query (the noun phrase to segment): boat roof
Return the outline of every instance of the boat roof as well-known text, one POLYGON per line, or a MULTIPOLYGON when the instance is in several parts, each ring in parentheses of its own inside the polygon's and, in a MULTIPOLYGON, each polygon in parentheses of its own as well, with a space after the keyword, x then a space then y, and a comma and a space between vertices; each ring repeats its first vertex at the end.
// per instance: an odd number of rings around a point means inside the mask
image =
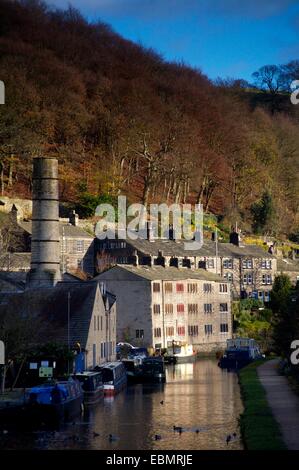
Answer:
POLYGON ((117 367, 123 363, 121 361, 117 361, 115 362, 111 362, 103 364, 102 364, 98 367, 105 369, 103 368, 107 368, 112 369, 117 367))

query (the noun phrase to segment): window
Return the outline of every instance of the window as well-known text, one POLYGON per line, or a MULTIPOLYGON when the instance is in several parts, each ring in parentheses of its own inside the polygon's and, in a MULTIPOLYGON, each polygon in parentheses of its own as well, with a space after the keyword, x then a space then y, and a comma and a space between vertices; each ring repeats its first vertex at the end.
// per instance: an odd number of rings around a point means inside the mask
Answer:
POLYGON ((173 304, 165 304, 165 313, 168 314, 173 314, 173 304))
POLYGON ((97 323, 97 319, 95 315, 94 317, 94 331, 96 331, 97 323))
POLYGON ((84 261, 78 258, 77 259, 77 266, 80 270, 82 267, 82 261, 84 261))
POLYGON ((100 354, 101 359, 102 358, 106 357, 104 355, 104 343, 101 343, 100 346, 101 353, 100 354))
POLYGON ((82 240, 77 240, 76 243, 76 251, 79 253, 83 253, 84 251, 84 241, 82 240))
POLYGON ((183 314, 184 312, 184 304, 177 304, 177 313, 183 314))
POLYGON ((228 325, 227 323, 224 323, 220 324, 220 333, 228 333, 228 325))
POLYGON ((101 332, 103 329, 103 318, 101 315, 101 332))
POLYGON ((223 262, 223 268, 226 269, 233 269, 233 260, 231 259, 225 259, 223 262))
POLYGON ((220 303, 220 312, 228 312, 228 304, 226 303, 220 303))
POLYGON ((166 336, 174 336, 174 327, 166 327, 166 336))
POLYGON ((214 260, 215 259, 208 259, 207 258, 206 263, 207 268, 211 268, 211 269, 215 267, 214 260))
POLYGON ((189 325, 188 328, 188 335, 191 336, 198 336, 198 325, 189 325))
POLYGON ((173 292, 172 283, 168 282, 166 283, 165 284, 165 292, 170 293, 172 293, 173 292))
POLYGON ((265 284, 269 285, 272 284, 272 278, 271 274, 263 274, 262 277, 262 284, 264 284, 265 286, 265 284))
POLYGON ((97 316, 97 329, 99 332, 100 328, 100 318, 101 317, 97 316))
POLYGON ((226 272, 223 276, 225 280, 226 279, 228 282, 233 282, 233 274, 229 272, 227 274, 226 272))
POLYGON ((121 257, 117 257, 117 263, 122 264, 128 264, 128 257, 120 256, 121 257))
POLYGON ((136 332, 136 336, 135 334, 136 339, 143 339, 144 337, 144 330, 142 329, 137 329, 136 332))
POLYGON ((206 335, 211 335, 213 332, 213 328, 211 324, 206 324, 208 325, 204 325, 205 336, 206 335))
POLYGON ((212 304, 210 303, 205 303, 204 306, 204 313, 212 313, 212 304))
POLYGON ((181 283, 177 283, 176 286, 176 292, 184 292, 184 285, 181 283))
POLYGON ((160 305, 158 304, 154 304, 153 307, 153 313, 156 314, 160 314, 160 305))
POLYGON ((160 292, 160 283, 158 283, 154 282, 153 285, 153 292, 160 292))
POLYGON ((219 288, 220 293, 226 293, 228 292, 228 288, 227 284, 221 284, 220 283, 219 288))
POLYGON ((188 293, 197 293, 197 284, 195 283, 188 283, 188 293))
POLYGON ((198 304, 188 304, 188 313, 191 314, 197 314, 198 312, 198 304))
POLYGON ((247 273, 249 274, 244 274, 243 277, 243 284, 252 285, 253 281, 253 274, 251 273, 247 273))
POLYGON ((160 338, 161 336, 161 328, 155 328, 154 331, 154 335, 156 338, 160 338))
POLYGON ((253 263, 252 259, 245 259, 242 261, 242 265, 243 269, 252 269, 253 267, 253 263))
POLYGON ((262 269, 271 269, 272 267, 272 260, 270 259, 263 259, 261 265, 262 269))
POLYGON ((212 291, 212 284, 208 283, 204 283, 203 285, 203 289, 204 293, 211 293, 212 291))
POLYGON ((185 326, 178 326, 177 331, 178 335, 180 336, 184 336, 185 334, 185 326))

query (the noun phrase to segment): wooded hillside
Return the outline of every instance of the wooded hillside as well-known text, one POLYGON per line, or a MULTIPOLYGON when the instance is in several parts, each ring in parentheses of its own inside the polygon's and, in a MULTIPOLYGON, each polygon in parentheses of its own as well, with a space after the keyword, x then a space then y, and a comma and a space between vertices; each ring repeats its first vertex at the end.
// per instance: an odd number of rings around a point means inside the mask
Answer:
POLYGON ((0 108, 0 194, 29 196, 31 187, 30 176, 31 158, 39 154, 57 155, 60 161, 61 199, 79 204, 100 194, 107 198, 123 193, 135 202, 202 202, 206 211, 214 212, 228 226, 236 221, 247 231, 291 234, 299 230, 299 106, 290 105, 288 94, 273 94, 260 90, 248 90, 238 81, 213 83, 198 70, 179 64, 166 62, 157 53, 123 39, 104 23, 90 24, 73 8, 63 11, 54 10, 37 1, 18 1, 0 0, 0 79, 6 84, 6 104, 0 108))

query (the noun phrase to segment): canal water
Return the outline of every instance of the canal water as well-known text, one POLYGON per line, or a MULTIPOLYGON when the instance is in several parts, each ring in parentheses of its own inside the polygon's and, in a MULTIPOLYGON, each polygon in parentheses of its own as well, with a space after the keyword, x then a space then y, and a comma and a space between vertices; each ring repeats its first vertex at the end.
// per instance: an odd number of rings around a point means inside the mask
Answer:
POLYGON ((11 431, 0 435, 0 447, 11 449, 79 449, 128 450, 191 450, 242 449, 238 419, 242 409, 239 386, 236 374, 218 368, 216 360, 203 359, 193 364, 183 364, 167 367, 167 384, 149 385, 140 384, 129 386, 115 398, 106 398, 94 408, 72 423, 66 424, 56 431, 45 431, 16 433, 11 431), (232 441, 227 444, 226 435, 236 433, 232 441), (173 430, 173 426, 182 427, 182 433, 173 430), (109 434, 113 435, 112 443, 108 438, 109 434), (155 439, 158 434, 161 438, 155 439))

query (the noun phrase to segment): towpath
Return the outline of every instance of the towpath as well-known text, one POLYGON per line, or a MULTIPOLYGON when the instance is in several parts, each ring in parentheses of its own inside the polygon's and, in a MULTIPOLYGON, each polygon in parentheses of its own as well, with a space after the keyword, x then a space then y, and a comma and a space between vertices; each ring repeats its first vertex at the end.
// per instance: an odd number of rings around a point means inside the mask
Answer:
POLYGON ((293 450, 299 450, 299 396, 291 389, 286 377, 279 375, 277 366, 279 361, 276 358, 275 360, 267 361, 257 369, 259 378, 266 392, 269 405, 276 420, 279 423, 284 441, 288 449, 293 450))

